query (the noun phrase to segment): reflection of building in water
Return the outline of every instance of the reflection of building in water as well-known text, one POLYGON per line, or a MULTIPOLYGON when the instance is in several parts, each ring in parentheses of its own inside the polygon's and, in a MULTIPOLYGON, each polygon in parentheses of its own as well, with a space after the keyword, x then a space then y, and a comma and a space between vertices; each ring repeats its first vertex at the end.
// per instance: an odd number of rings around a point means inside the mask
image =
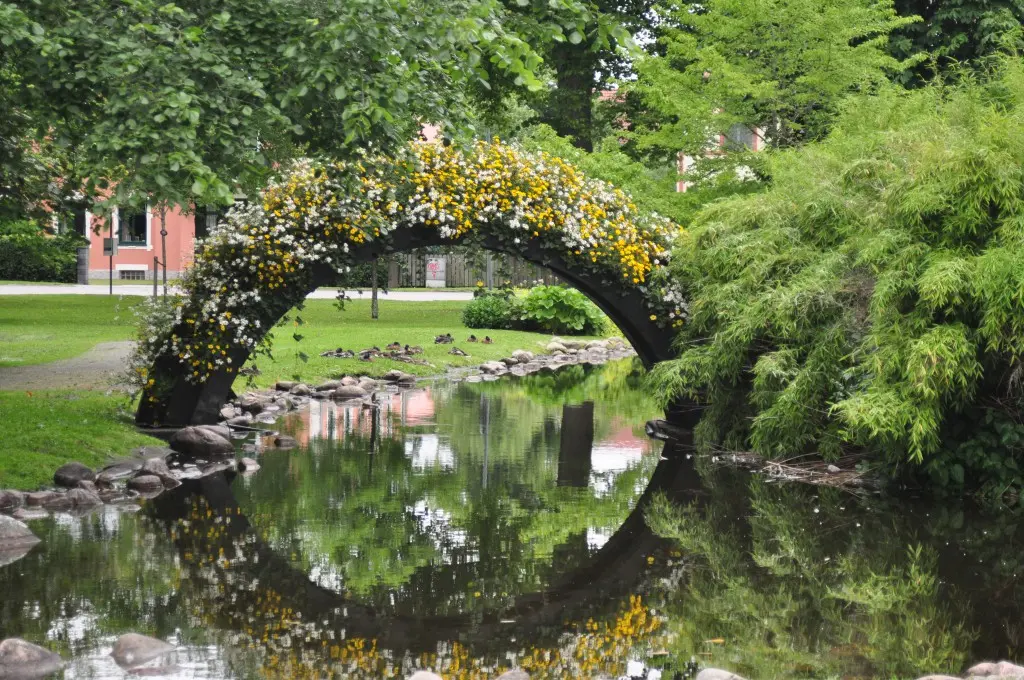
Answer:
POLYGON ((307 445, 312 441, 320 439, 332 439, 342 442, 350 433, 372 438, 376 420, 377 436, 384 438, 397 438, 403 428, 433 424, 435 412, 435 403, 430 389, 418 390, 408 390, 396 393, 376 393, 375 398, 376 408, 365 408, 361 402, 336 402, 329 400, 311 400, 308 408, 295 415, 289 422, 293 425, 297 422, 301 423, 295 436, 302 445, 307 445))

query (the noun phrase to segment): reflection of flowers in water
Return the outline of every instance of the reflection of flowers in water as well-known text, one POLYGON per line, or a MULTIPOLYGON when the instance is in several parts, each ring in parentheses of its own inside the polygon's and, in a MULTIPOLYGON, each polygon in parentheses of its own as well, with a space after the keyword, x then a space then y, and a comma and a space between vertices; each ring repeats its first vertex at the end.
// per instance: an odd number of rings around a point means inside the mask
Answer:
POLYGON ((343 605, 328 615, 306 616, 287 595, 277 591, 265 576, 273 569, 259 560, 258 539, 250 530, 234 536, 244 518, 237 507, 222 515, 210 508, 202 497, 194 500, 187 517, 173 522, 168 531, 179 547, 185 572, 183 582, 199 587, 187 600, 192 606, 196 625, 228 631, 227 645, 255 653, 262 678, 402 678, 416 668, 429 668, 450 680, 489 678, 516 666, 529 672, 532 678, 571 678, 601 674, 621 675, 627 661, 640 648, 663 647, 659 632, 663 622, 637 595, 630 596, 612 621, 590 620, 569 628, 553 646, 525 646, 508 650, 500 657, 475 655, 469 647, 456 641, 439 643, 435 652, 419 654, 380 648, 375 639, 345 638, 349 612, 343 605))

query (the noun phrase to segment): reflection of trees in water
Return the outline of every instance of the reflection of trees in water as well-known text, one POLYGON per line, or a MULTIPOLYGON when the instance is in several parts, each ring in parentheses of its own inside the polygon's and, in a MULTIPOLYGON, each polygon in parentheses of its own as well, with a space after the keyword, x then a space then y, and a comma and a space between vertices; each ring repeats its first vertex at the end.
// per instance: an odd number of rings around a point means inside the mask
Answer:
MULTIPOLYGON (((376 606, 396 611, 430 613, 463 612, 503 606, 519 593, 541 590, 551 575, 583 560, 594 548, 587 542, 588 528, 610 536, 633 507, 656 460, 652 456, 611 478, 610 487, 598 494, 589 488, 590 458, 600 405, 563 406, 521 398, 522 388, 480 392, 474 384, 433 391, 436 426, 403 428, 394 424, 349 432, 343 439, 313 439, 307 449, 264 455, 261 472, 236 490, 249 517, 273 546, 328 586, 356 593, 376 606), (424 438, 449 452, 451 465, 414 466, 416 446, 425 446, 424 438), (392 435, 374 440, 374 431, 392 435)), ((610 379, 619 384, 628 378, 629 361, 588 372, 595 377, 617 370, 610 379)), ((612 401, 608 387, 603 408, 609 409, 615 400, 637 402, 635 389, 619 390, 612 401)), ((382 412, 380 418, 401 416, 382 412)))
POLYGON ((1008 536, 1017 536, 1016 521, 978 520, 979 528, 953 527, 943 507, 911 512, 912 507, 877 499, 857 499, 835 489, 786 486, 723 471, 704 479, 710 491, 699 505, 679 506, 656 502, 648 515, 652 529, 676 542, 687 566, 677 575, 680 588, 665 601, 669 635, 680 659, 696 655, 712 666, 716 661, 749 677, 911 677, 934 672, 959 673, 970 659, 1020 654, 1021 632, 1005 626, 1018 623, 1022 592, 1017 574, 992 562, 980 567, 979 543, 1005 557, 1008 536), (960 554, 957 545, 974 544, 969 555, 960 554))

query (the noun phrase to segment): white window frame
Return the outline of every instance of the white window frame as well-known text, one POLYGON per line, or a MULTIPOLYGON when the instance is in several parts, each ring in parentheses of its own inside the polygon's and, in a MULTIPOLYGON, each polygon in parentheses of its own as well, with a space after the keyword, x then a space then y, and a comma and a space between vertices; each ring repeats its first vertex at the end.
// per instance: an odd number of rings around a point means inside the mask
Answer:
POLYGON ((152 213, 148 205, 144 209, 146 220, 146 241, 145 245, 125 245, 120 243, 120 227, 119 208, 115 208, 112 217, 112 237, 116 238, 118 242, 118 249, 128 249, 152 251, 154 246, 152 239, 152 213))

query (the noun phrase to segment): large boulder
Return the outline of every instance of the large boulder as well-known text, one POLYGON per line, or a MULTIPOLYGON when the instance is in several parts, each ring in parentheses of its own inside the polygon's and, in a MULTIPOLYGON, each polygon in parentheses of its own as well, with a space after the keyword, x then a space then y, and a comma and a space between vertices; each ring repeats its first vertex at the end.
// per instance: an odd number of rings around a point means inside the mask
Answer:
POLYGON ((284 392, 288 392, 292 390, 295 386, 300 384, 295 381, 284 380, 280 380, 276 382, 275 387, 276 390, 284 392))
POLYGON ((290 395, 301 396, 309 396, 312 390, 309 386, 303 383, 300 383, 293 386, 289 391, 290 395))
POLYGON ((1001 661, 997 663, 991 662, 985 662, 977 664, 966 671, 966 676, 970 678, 985 678, 989 677, 1012 678, 1024 678, 1024 667, 1012 663, 1008 661, 1001 661))
POLYGON ((169 442, 172 449, 188 457, 194 458, 198 457, 205 458, 221 455, 231 455, 234 451, 234 446, 230 440, 217 432, 207 427, 197 427, 191 426, 179 430, 173 434, 169 442))
POLYGON ((553 354, 566 353, 567 348, 564 344, 560 342, 552 341, 546 345, 545 349, 548 353, 553 354))
POLYGON ((507 366, 503 362, 495 361, 488 361, 480 365, 479 368, 482 372, 489 374, 496 374, 505 372, 507 370, 507 366))
POLYGON ((67 498, 73 507, 78 508, 89 508, 102 505, 103 501, 95 491, 91 491, 84 488, 78 488, 68 491, 67 498))
MULTIPOLYGON (((144 462, 148 462, 149 458, 145 461, 133 460, 119 461, 111 464, 101 469, 96 479, 97 484, 101 486, 110 486, 115 482, 121 480, 126 479, 134 475, 142 466, 144 462)), ((155 458, 151 459, 163 461, 163 458, 155 458)))
POLYGON ((243 411, 256 415, 264 410, 264 401, 260 398, 256 396, 247 394, 241 397, 238 402, 238 405, 243 411))
POLYGON ((140 475, 131 479, 127 483, 127 487, 142 494, 151 494, 158 493, 164 490, 164 483, 162 479, 155 475, 140 475))
POLYGON ((0 490, 0 512, 12 512, 23 506, 25 502, 25 498, 23 493, 15 490, 0 490))
POLYGON ((128 669, 140 666, 148 662, 168 655, 175 651, 175 647, 164 641, 151 637, 134 633, 130 633, 121 636, 114 644, 111 654, 117 664, 123 668, 128 669))
POLYGON ((351 386, 340 386, 332 392, 332 397, 336 400, 340 400, 361 399, 367 395, 367 391, 361 387, 356 385, 351 386))
POLYGON ((346 376, 341 378, 338 386, 351 386, 358 385, 360 381, 356 378, 351 376, 346 376))
MULTIPOLYGON (((40 540, 25 524, 18 520, 4 515, 0 515, 0 567, 13 562, 19 559, 29 552, 40 540)), ((0 678, 7 677, 3 675, 2 660, 0 660, 0 678)))
POLYGON ((377 381, 371 378, 363 376, 359 379, 358 386, 366 392, 368 393, 374 391, 378 385, 377 381))
POLYGON ((315 387, 315 391, 320 392, 331 392, 335 390, 343 384, 343 380, 353 380, 349 378, 346 378, 341 381, 337 380, 328 380, 315 387))
POLYGON ((68 488, 73 488, 77 487, 80 481, 95 481, 96 475, 92 469, 79 462, 70 462, 61 466, 55 471, 53 479, 56 485, 68 488))
POLYGON ((0 678, 8 678, 20 680, 27 680, 35 678, 43 678, 54 674, 63 668, 64 663, 60 656, 42 647, 18 638, 9 638, 0 642, 0 678))

